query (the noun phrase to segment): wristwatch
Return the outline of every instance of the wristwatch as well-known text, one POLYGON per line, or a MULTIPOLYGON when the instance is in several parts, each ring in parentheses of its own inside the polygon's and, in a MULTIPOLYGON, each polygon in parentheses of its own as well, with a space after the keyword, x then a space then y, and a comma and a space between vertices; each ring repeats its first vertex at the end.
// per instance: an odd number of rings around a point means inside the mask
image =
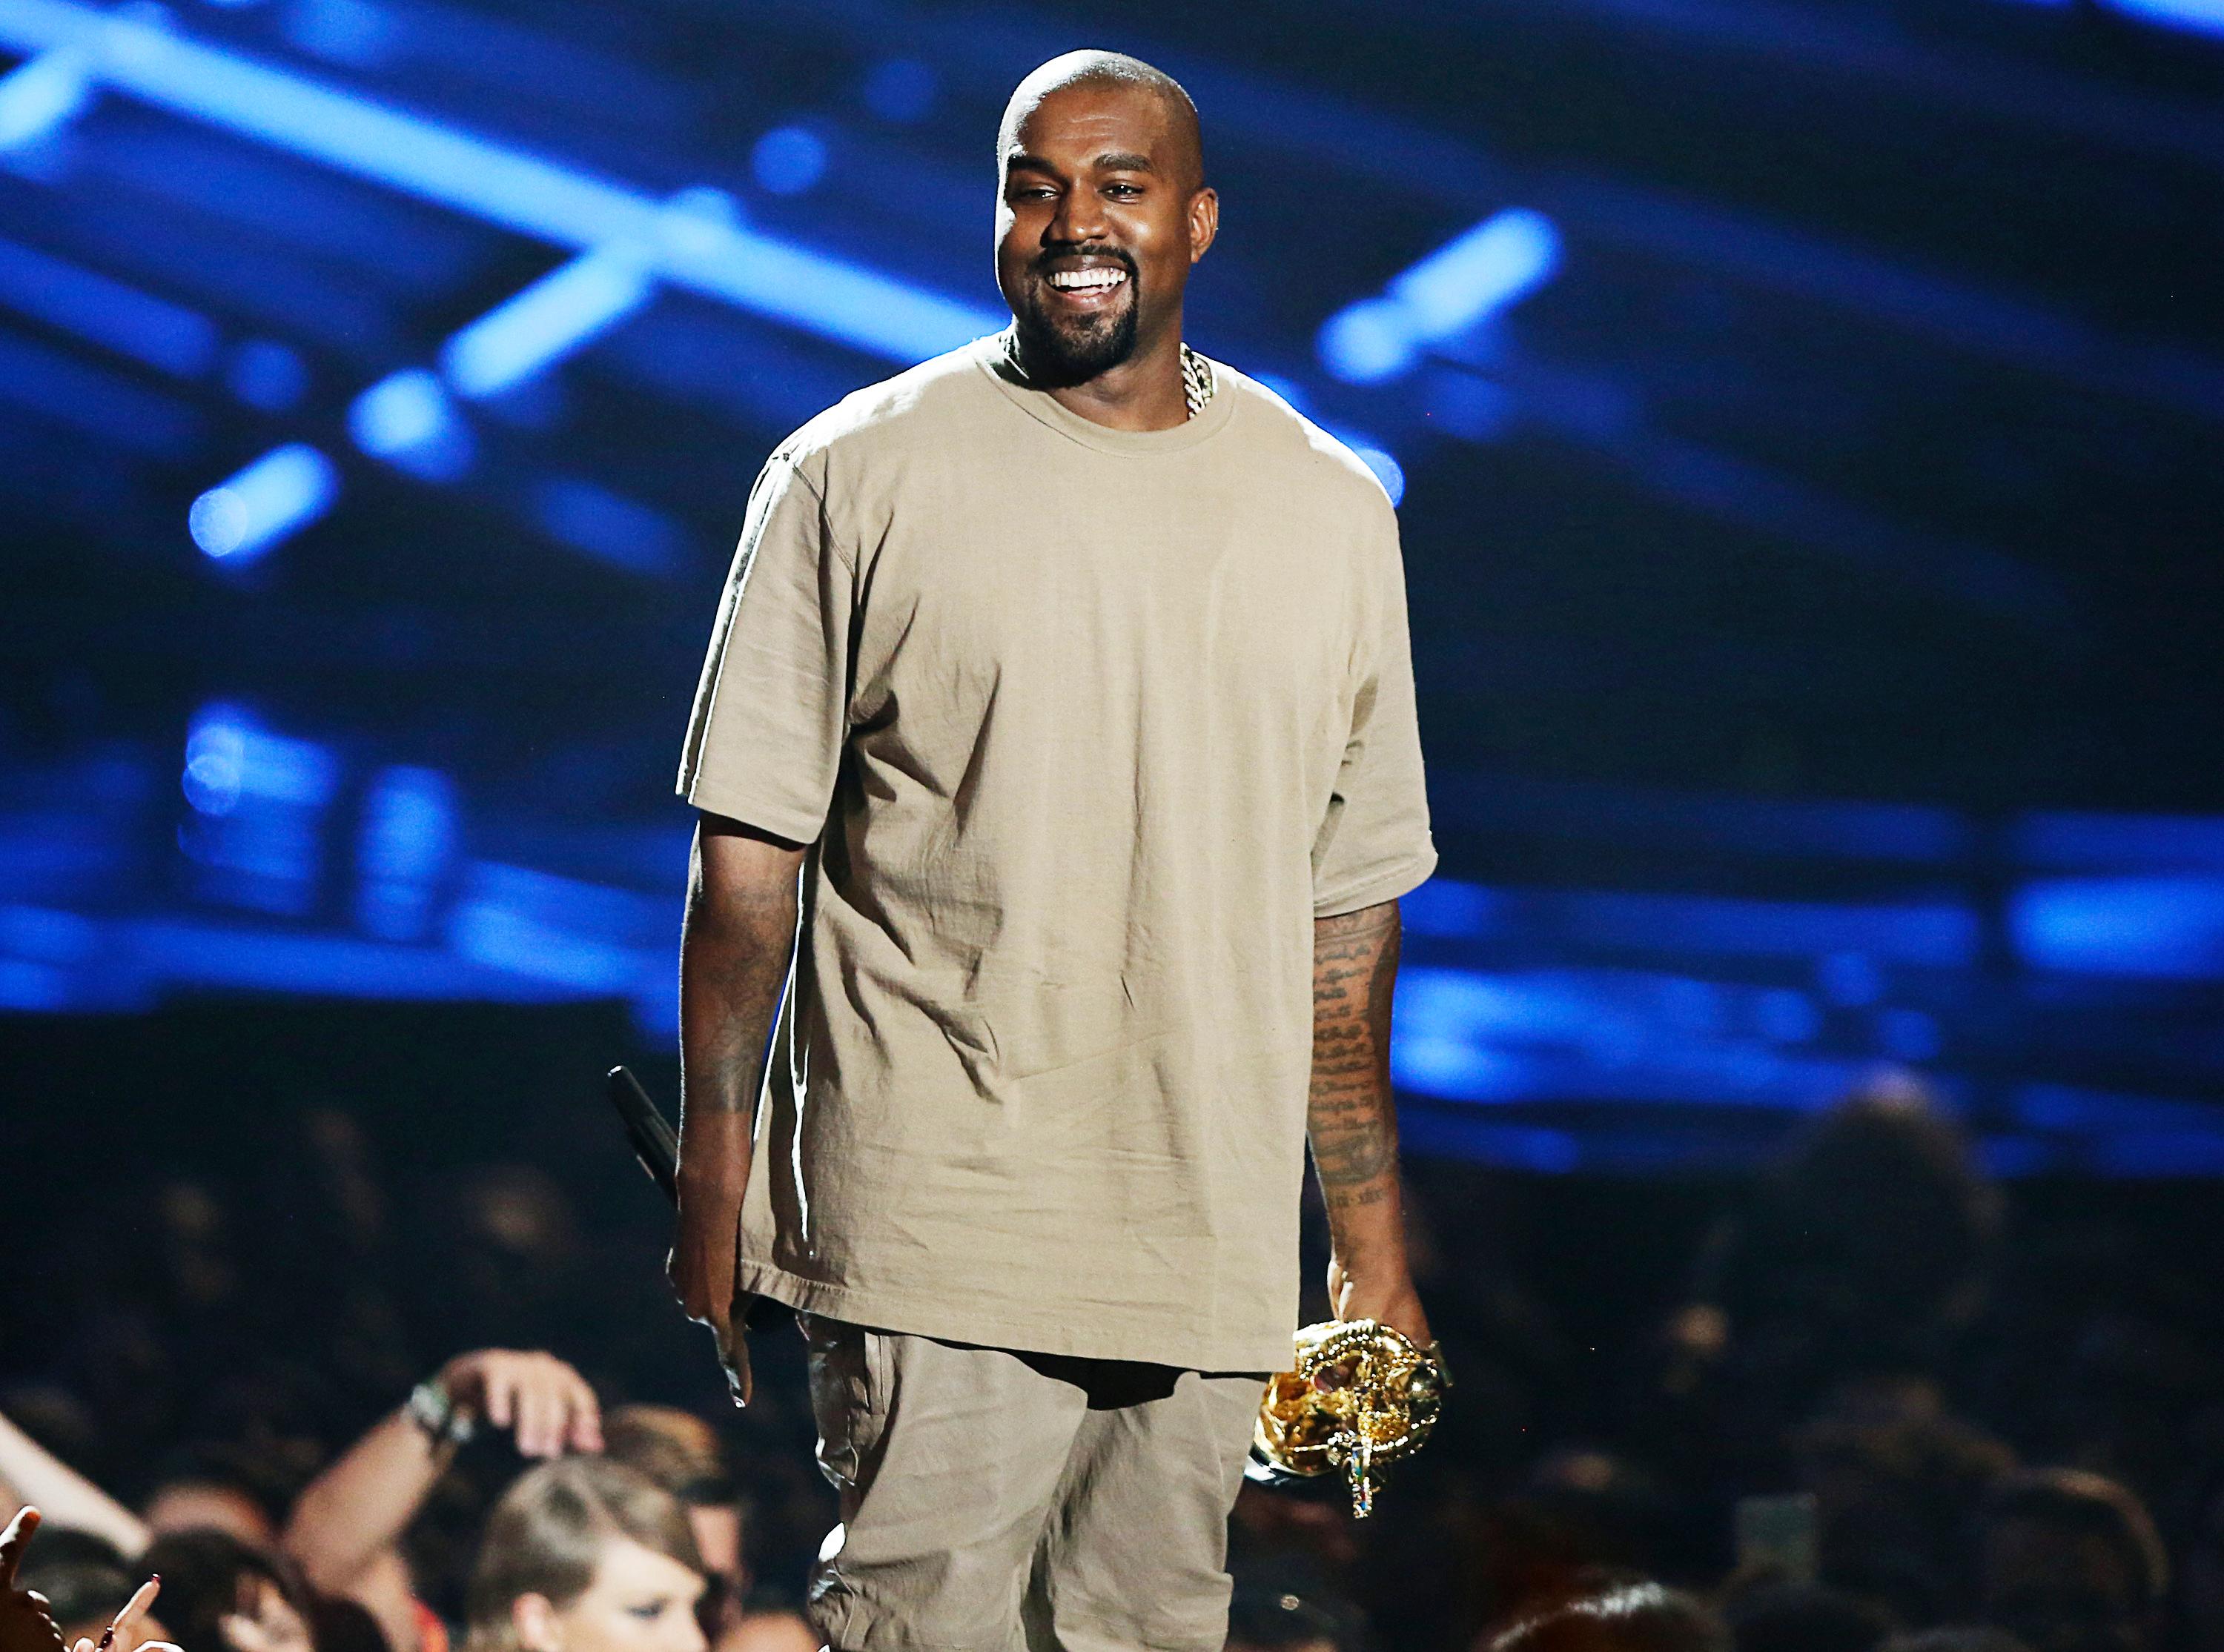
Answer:
POLYGON ((437 1378, 420 1382, 413 1389, 403 1408, 408 1418, 423 1430, 433 1444, 462 1444, 471 1439, 477 1429, 476 1418, 458 1406, 437 1378))

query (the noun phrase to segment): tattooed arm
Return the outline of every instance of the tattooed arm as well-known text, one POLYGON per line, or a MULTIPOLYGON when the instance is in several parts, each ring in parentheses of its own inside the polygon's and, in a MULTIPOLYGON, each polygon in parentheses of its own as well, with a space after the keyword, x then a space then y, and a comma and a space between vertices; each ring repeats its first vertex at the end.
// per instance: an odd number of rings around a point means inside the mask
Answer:
POLYGON ((699 820, 693 848, 680 958, 682 1095, 676 1238, 668 1266, 673 1284, 689 1317, 711 1328, 736 1403, 746 1403, 752 1385, 746 1349, 735 1322, 737 1228, 750 1165, 753 1114, 763 1080, 768 1045, 791 959, 798 920, 798 876, 804 848, 707 812, 699 820))
POLYGON ((1389 1078, 1391 1003, 1399 946, 1399 908, 1393 902, 1314 921, 1314 1036, 1307 1125, 1315 1169, 1328 1214, 1332 1243, 1328 1289, 1338 1319, 1373 1318, 1389 1324, 1425 1346, 1431 1339, 1426 1317, 1411 1280, 1404 1233, 1394 1108, 1389 1078))

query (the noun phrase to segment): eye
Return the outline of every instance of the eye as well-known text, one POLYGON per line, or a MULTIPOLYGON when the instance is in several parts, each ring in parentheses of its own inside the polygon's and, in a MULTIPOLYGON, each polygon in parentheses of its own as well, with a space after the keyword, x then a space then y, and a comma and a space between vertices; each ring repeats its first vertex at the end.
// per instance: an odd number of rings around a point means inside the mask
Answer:
POLYGON ((630 1616, 642 1622, 653 1622, 662 1615, 669 1603, 667 1599, 660 1598, 653 1601, 628 1606, 626 1610, 630 1616))
POLYGON ((1138 196, 1143 192, 1140 186, 1127 183, 1115 183, 1106 186, 1106 192, 1125 199, 1138 196))

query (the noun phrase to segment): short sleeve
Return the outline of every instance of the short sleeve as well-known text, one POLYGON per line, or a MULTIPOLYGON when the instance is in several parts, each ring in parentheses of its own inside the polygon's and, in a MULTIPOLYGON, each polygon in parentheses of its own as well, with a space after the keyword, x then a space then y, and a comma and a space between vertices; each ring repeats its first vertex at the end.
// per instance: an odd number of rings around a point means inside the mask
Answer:
POLYGON ((1417 716, 1404 577, 1392 517, 1387 547, 1368 546, 1376 573, 1360 610, 1374 615, 1372 632, 1357 651, 1361 669, 1346 748, 1327 810, 1317 832, 1312 854, 1314 914, 1317 918, 1339 915, 1397 899, 1427 880, 1437 861, 1430 829, 1417 716))
POLYGON ((829 809, 846 730, 854 581, 835 539, 820 496, 791 457, 776 454, 755 480, 695 698, 678 778, 679 795, 701 810, 730 817, 793 842, 807 842, 819 836, 829 809))

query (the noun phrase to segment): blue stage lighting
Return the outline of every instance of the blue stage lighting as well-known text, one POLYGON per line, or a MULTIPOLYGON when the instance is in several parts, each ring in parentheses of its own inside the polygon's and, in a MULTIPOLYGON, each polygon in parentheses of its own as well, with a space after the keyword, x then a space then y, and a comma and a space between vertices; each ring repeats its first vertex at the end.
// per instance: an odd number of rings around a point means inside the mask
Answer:
POLYGON ((2142 20, 2170 28, 2212 35, 2224 35, 2224 0, 2108 0, 2109 8, 2142 20))
POLYGON ((308 369, 299 354, 282 342, 264 338, 246 339, 232 351, 224 367, 224 381, 233 394, 244 403, 265 413, 281 413, 296 407, 306 393, 309 381, 308 369))
POLYGON ((187 522, 194 543, 210 558, 242 563, 250 560, 323 514, 338 494, 338 474, 331 461, 316 448, 295 442, 276 449, 193 501, 187 522))
POLYGON ((0 0, 0 43, 33 53, 59 47, 100 47, 99 80, 143 100, 556 245, 584 249, 628 237, 660 249, 659 274, 701 293, 906 365, 999 330, 1008 318, 831 255, 736 226, 673 225, 667 201, 180 36, 155 24, 66 0, 0 0))
POLYGON ((509 390, 551 366, 632 314, 652 296, 655 285, 641 253, 624 246, 598 248, 566 262, 456 334, 441 351, 441 368, 451 386, 465 397, 487 397, 509 390))
POLYGON ((216 325, 204 315, 48 254, 0 240, 0 306, 180 378, 196 377, 206 370, 214 357, 218 339, 216 325))
POLYGON ((901 125, 915 123, 932 112, 939 88, 933 69, 915 59, 898 58, 878 61, 868 71, 863 85, 864 102, 870 111, 881 119, 901 125))
POLYGON ((667 973, 670 948, 676 943, 676 916, 668 901, 515 866, 479 861, 471 868, 468 886, 448 925, 449 944, 464 957, 581 993, 631 995, 654 973, 667 973))
POLYGON ((0 79, 0 153, 26 148, 51 135, 84 109, 92 93, 85 57, 79 51, 64 48, 41 54, 0 79))
POLYGON ((2049 880, 2025 884, 2008 902, 2008 921, 2018 951, 2029 967, 2082 974, 2150 979, 2224 980, 2224 879, 2211 875, 2155 876, 2049 880))
POLYGON ((686 536, 678 525, 662 513, 581 478, 560 477, 545 481, 533 491, 534 517, 552 536, 579 551, 634 573, 663 577, 679 570, 686 553, 686 536))
POLYGON ((1430 343, 1450 339, 1522 298, 1548 280, 1561 257, 1558 234, 1551 221, 1533 210, 1513 209, 1498 213, 1411 268, 1390 284, 1387 294, 1405 315, 1415 337, 1430 343))
POLYGON ((317 904, 323 870, 322 817, 337 791, 341 767, 332 752, 318 744, 275 734, 237 706, 217 702, 203 708, 193 721, 186 742, 181 785, 193 817, 180 832, 180 847, 195 868, 194 886, 202 896, 224 904, 285 916, 306 916, 317 904))
POLYGON ((1395 303, 1381 299, 1371 299, 1349 306, 1330 318, 1321 330, 1317 349, 1323 363, 1335 376, 1349 383, 1371 384, 1391 379, 1410 368, 1418 356, 1412 332, 1395 303))
POLYGON ((383 940, 408 943, 426 940, 433 934, 438 895, 460 845, 458 811, 453 783, 439 771, 407 766, 382 770, 365 791, 357 855, 359 880, 355 904, 356 921, 363 930, 383 940))
POLYGON ((355 69, 376 69, 389 66, 401 44, 399 22, 383 8, 359 0, 287 0, 281 15, 281 26, 288 41, 304 53, 355 69))
POLYGON ((1382 296, 1362 300, 1331 316, 1320 330, 1317 350, 1330 372, 1349 382, 1372 384, 1396 377, 1412 368, 1424 346, 1453 340, 1521 299, 1551 277, 1561 257, 1558 233, 1548 218, 1526 208, 1503 211, 1450 242, 1394 279, 1382 296))
POLYGON ((474 456, 471 431, 456 413, 438 376, 425 369, 406 369, 389 375, 361 393, 349 409, 350 432, 362 451, 427 481, 456 481, 469 470, 474 456))
POLYGON ((761 187, 775 195, 792 196, 808 192, 825 173, 828 160, 826 146, 819 136, 802 127, 791 125, 774 129, 763 135, 751 150, 752 172, 761 187))

